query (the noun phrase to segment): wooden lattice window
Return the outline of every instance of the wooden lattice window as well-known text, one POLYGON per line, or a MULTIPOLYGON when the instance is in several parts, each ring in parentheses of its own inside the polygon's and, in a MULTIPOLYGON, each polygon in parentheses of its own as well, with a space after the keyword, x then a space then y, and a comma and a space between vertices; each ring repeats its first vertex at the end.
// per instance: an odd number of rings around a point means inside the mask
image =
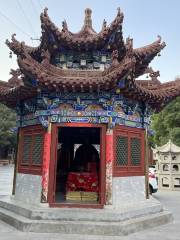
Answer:
POLYGON ((136 138, 134 137, 130 139, 130 145, 131 157, 130 155, 131 159, 131 163, 133 166, 137 166, 140 165, 141 159, 141 140, 140 138, 136 138))
POLYGON ((42 156, 43 144, 43 136, 42 134, 38 134, 34 136, 34 141, 32 155, 32 164, 41 164, 42 160, 42 156))
POLYGON ((128 145, 128 138, 125 136, 117 136, 116 141, 116 165, 118 166, 127 165, 128 163, 128 151, 127 153, 128 145))
POLYGON ((23 148, 22 160, 22 164, 28 164, 29 162, 30 153, 32 142, 32 136, 30 135, 24 135, 23 148))
POLYGON ((40 174, 42 166, 43 149, 44 141, 44 131, 42 127, 38 126, 30 126, 32 127, 27 127, 23 128, 20 130, 19 139, 19 149, 18 160, 19 172, 25 173, 40 174))
POLYGON ((114 158, 115 156, 114 163, 114 175, 117 176, 126 176, 139 175, 143 175, 144 173, 144 130, 140 129, 130 128, 122 126, 119 126, 115 128, 114 133, 114 158))

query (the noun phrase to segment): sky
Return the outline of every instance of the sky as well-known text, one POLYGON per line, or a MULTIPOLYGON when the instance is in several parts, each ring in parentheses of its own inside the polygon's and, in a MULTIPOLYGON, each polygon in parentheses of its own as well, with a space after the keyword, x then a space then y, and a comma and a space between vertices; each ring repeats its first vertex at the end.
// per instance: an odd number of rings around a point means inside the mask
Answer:
POLYGON ((110 24, 116 16, 118 7, 120 7, 124 14, 124 20, 123 27, 124 39, 130 36, 133 40, 134 48, 145 46, 157 40, 157 35, 161 36, 163 41, 165 41, 167 46, 162 51, 160 57, 156 57, 150 64, 155 71, 160 70, 160 81, 163 82, 174 80, 180 73, 180 0, 88 0, 15 0, 0 0, 0 80, 7 81, 10 77, 9 73, 11 68, 16 69, 17 67, 15 54, 12 58, 9 58, 9 53, 10 51, 5 44, 6 39, 10 40, 13 33, 16 33, 16 38, 20 41, 24 41, 27 45, 36 46, 39 44, 39 39, 41 35, 40 18, 40 14, 46 6, 48 9, 48 14, 55 24, 61 29, 63 19, 66 19, 70 31, 77 32, 82 28, 84 17, 84 10, 88 7, 92 9, 92 16, 93 26, 97 33, 101 29, 103 20, 106 19, 107 23, 110 24))

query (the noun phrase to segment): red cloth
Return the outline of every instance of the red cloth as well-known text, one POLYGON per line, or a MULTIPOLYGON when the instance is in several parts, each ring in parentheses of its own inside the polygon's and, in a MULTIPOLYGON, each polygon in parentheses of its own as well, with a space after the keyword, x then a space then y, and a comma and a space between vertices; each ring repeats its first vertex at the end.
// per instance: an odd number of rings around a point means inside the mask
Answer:
POLYGON ((76 172, 70 172, 68 175, 66 189, 68 191, 79 191, 94 192, 98 192, 98 177, 96 173, 90 173, 84 172, 80 173, 76 172))

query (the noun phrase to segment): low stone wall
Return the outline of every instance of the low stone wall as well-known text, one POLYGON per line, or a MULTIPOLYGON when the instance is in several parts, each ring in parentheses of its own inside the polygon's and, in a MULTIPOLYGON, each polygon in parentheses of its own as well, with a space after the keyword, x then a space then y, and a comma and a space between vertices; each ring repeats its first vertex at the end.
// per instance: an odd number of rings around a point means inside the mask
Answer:
POLYGON ((40 204, 41 198, 41 189, 42 191, 41 182, 41 176, 36 175, 24 174, 18 173, 17 175, 16 182, 15 199, 21 201, 31 204, 40 204))
POLYGON ((145 195, 145 177, 143 176, 131 176, 129 177, 113 177, 113 194, 112 192, 113 207, 117 208, 120 207, 128 205, 132 203, 133 204, 141 202, 146 200, 145 195))

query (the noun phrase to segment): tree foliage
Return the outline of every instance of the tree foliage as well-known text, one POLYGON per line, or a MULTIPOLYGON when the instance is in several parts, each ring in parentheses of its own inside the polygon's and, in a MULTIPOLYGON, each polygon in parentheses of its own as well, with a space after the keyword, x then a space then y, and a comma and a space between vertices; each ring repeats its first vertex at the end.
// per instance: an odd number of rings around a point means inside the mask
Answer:
POLYGON ((154 131, 154 136, 151 137, 151 141, 155 144, 160 145, 158 146, 165 144, 170 138, 176 145, 180 146, 180 97, 178 97, 170 103, 159 113, 152 116, 152 124, 151 126, 154 131))
POLYGON ((11 148, 15 146, 16 142, 16 133, 13 131, 12 130, 16 125, 16 115, 14 111, 1 104, 0 105, 0 149, 6 148, 11 148))

